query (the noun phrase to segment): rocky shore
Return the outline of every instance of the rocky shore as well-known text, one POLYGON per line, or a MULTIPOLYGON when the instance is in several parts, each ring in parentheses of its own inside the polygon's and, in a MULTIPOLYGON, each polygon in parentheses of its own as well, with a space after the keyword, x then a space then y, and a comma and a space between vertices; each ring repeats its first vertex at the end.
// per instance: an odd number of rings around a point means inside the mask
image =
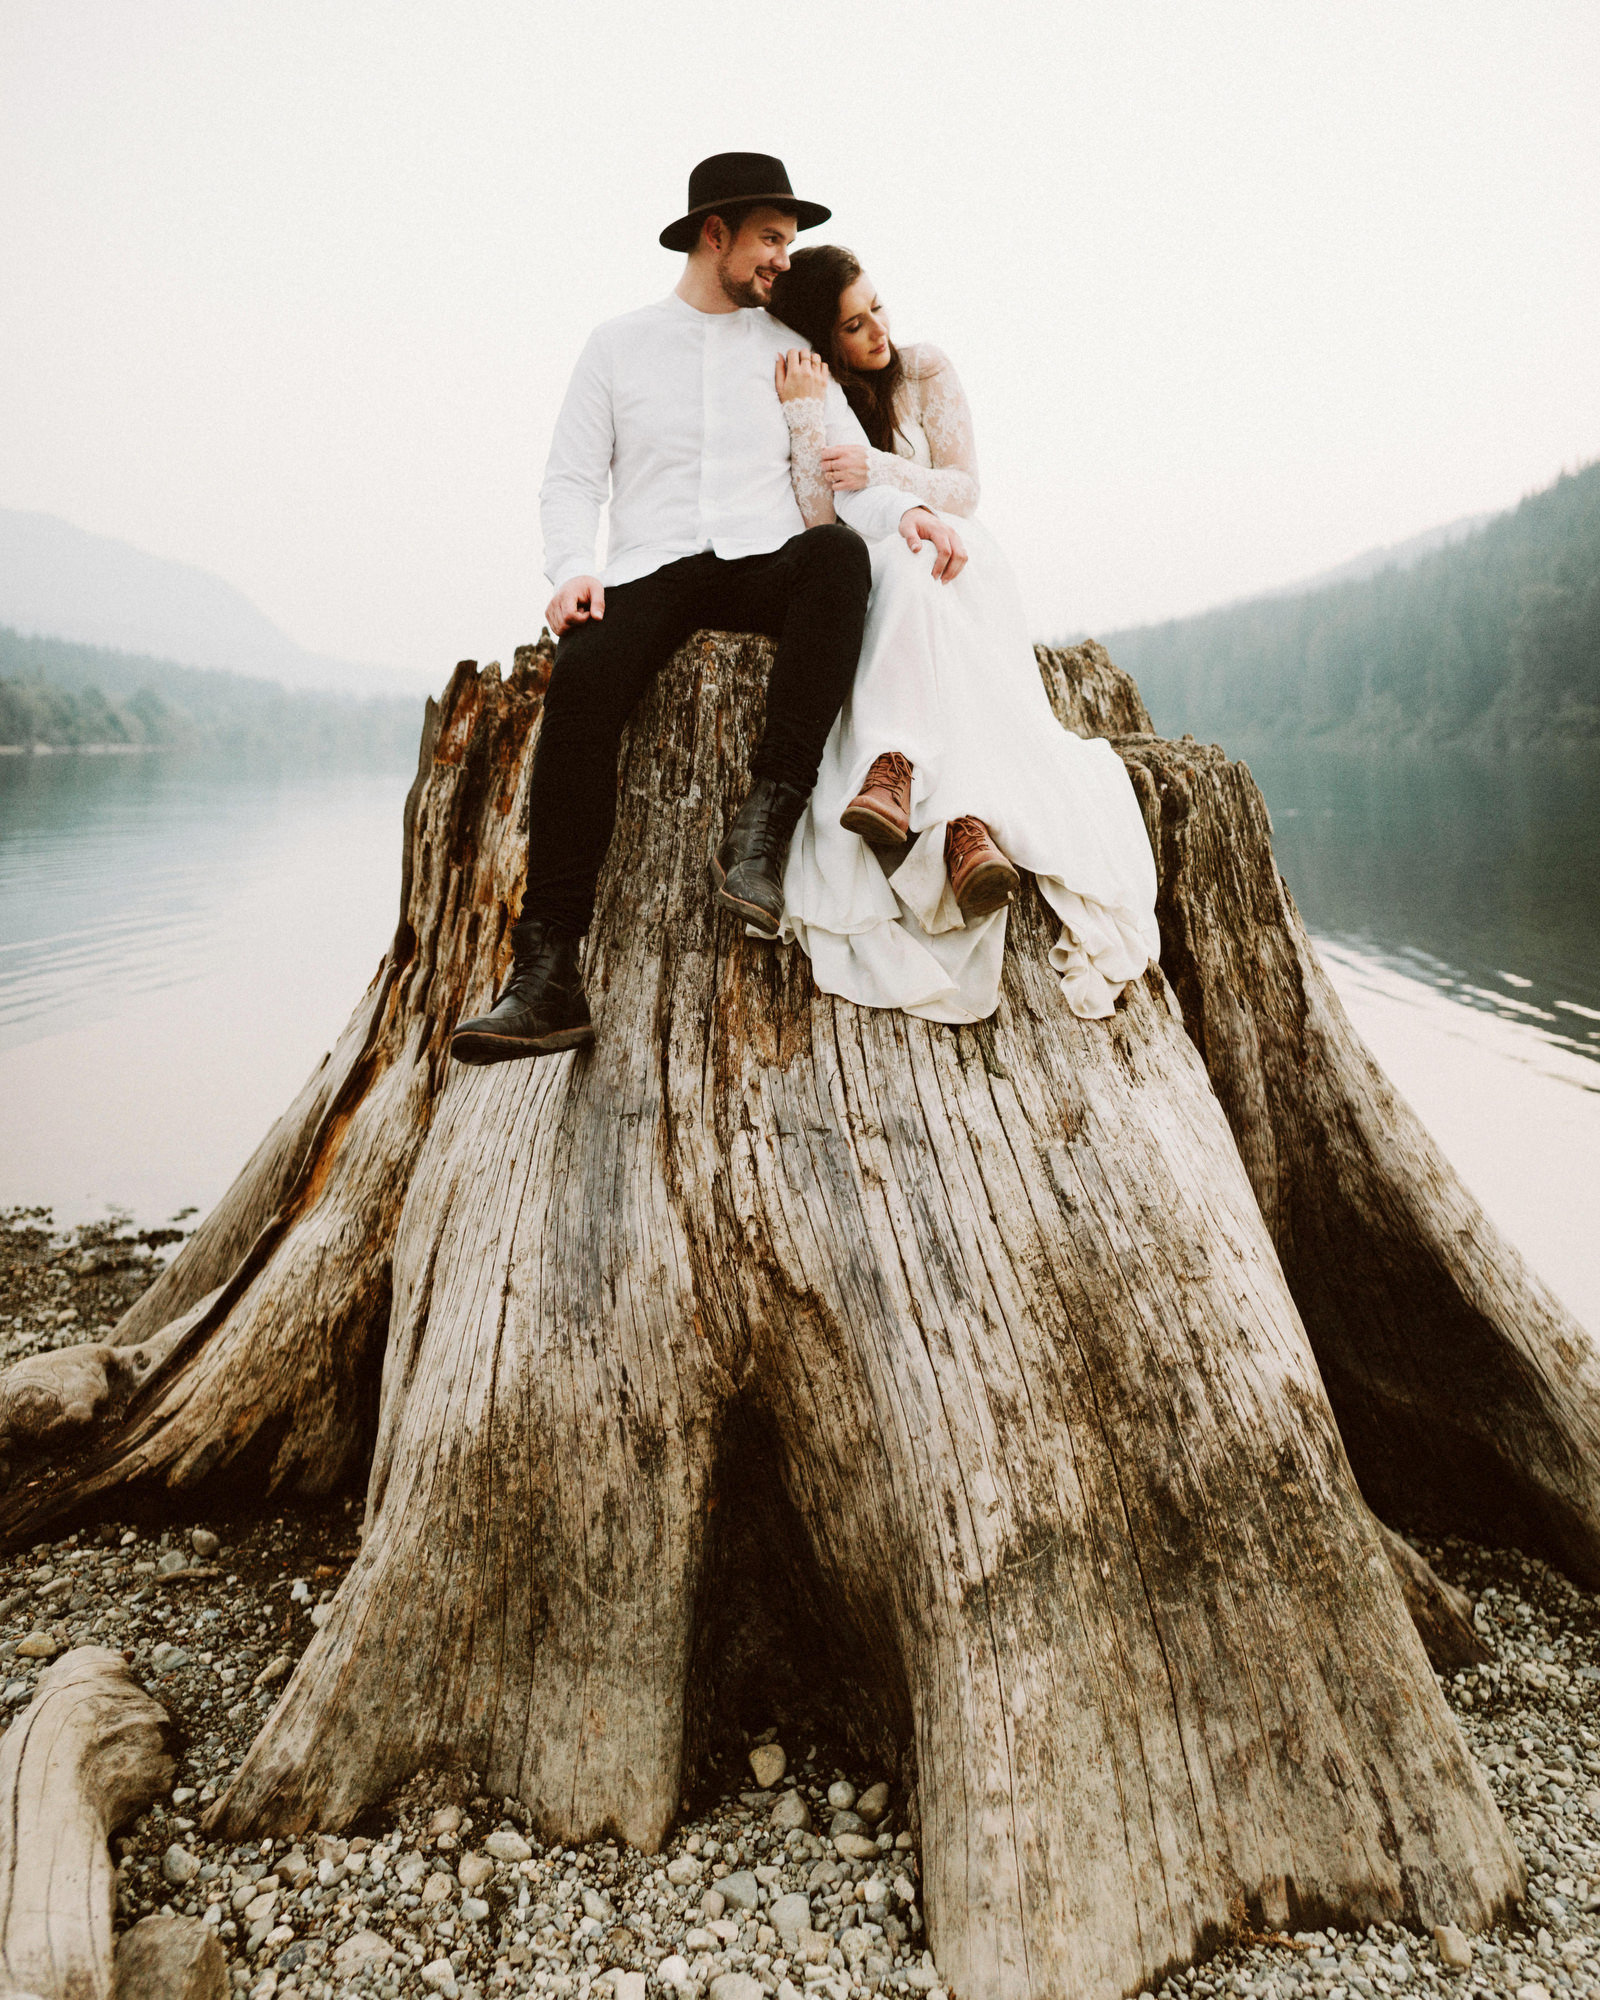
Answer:
MULTIPOLYGON (((319 1507, 274 1507, 263 1516, 173 1523, 109 1516, 0 1561, 0 1721, 19 1713, 47 1661, 79 1643, 118 1647, 173 1720, 178 1768, 171 1794, 116 1838, 119 1930, 163 1912, 195 1915, 216 1929, 236 1991, 254 1996, 443 1995, 452 2000, 534 1992, 574 2000, 861 2000, 867 1995, 944 1994, 922 1927, 919 1866, 905 1798, 874 1771, 855 1769, 821 1717, 772 1716, 748 1737, 730 1720, 708 1793, 656 1856, 600 1842, 578 1850, 539 1843, 518 1803, 484 1796, 470 1772, 417 1782, 354 1831, 295 1842, 214 1843, 202 1836, 200 1814, 225 1786, 358 1549, 359 1504, 352 1497, 319 1507)), ((1535 1561, 1456 1542, 1419 1544, 1438 1570, 1472 1594, 1494 1663, 1450 1679, 1445 1691, 1518 1841, 1531 1877, 1524 1919, 1485 1938, 1374 1927, 1361 1937, 1333 1932, 1257 1937, 1244 1921, 1225 1950, 1164 1984, 1162 2000, 1371 2000, 1409 1988, 1551 2000, 1600 1988, 1600 1601, 1535 1561)), ((152 1277, 182 1229, 142 1232, 106 1225, 60 1237, 40 1211, 0 1217, 0 1361, 102 1334, 152 1277)))

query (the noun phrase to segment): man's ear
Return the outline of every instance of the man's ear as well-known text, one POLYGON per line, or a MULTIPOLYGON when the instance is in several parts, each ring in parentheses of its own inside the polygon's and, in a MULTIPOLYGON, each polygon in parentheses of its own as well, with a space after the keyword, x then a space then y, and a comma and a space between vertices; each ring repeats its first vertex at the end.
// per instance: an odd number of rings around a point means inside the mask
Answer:
POLYGON ((705 218, 701 228, 700 245, 720 255, 727 245, 729 234, 721 217, 713 214, 705 218))

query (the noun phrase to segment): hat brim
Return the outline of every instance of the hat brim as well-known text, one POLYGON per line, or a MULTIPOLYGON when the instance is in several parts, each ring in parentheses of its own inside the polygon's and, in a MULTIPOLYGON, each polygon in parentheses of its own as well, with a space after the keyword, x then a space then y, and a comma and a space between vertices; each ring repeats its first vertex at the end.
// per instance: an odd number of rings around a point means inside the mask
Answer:
POLYGON ((704 220, 733 206, 768 205, 796 216, 798 230, 814 228, 832 217, 831 209, 816 203, 801 201, 786 193, 757 194, 732 197, 700 205, 672 223, 660 233, 659 243, 670 251, 687 252, 694 249, 704 220))

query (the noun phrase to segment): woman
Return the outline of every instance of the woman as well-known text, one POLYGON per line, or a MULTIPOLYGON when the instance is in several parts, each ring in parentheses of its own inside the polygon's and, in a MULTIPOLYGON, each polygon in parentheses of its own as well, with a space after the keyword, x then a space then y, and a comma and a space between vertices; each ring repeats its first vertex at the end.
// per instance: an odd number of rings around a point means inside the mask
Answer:
POLYGON ((894 347, 881 301, 850 251, 826 245, 797 251, 774 284, 770 311, 807 340, 819 361, 797 353, 779 365, 778 390, 791 431, 795 490, 808 527, 833 518, 831 493, 885 482, 959 522, 970 560, 953 581, 935 582, 928 549, 916 555, 897 534, 873 546, 873 594, 854 687, 828 740, 817 785, 789 849, 784 930, 807 950, 819 987, 855 1001, 953 1023, 984 1019, 997 1008, 1007 909, 1022 869, 1030 870, 1064 926, 1049 956, 1074 1013, 1101 1018, 1158 952, 1153 857, 1130 779, 1109 743, 1079 739, 1056 722, 1042 684, 1015 583, 999 548, 973 517, 979 486, 970 412, 953 367, 934 346, 894 347), (831 369, 861 421, 871 448, 828 444, 822 400, 831 369))

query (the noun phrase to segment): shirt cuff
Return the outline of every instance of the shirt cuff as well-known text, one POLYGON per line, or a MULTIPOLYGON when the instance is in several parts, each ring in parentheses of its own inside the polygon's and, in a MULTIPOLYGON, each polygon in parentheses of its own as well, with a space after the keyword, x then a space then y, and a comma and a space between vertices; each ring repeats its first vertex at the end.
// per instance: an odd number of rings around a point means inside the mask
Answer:
POLYGON ((592 565, 592 557, 586 558, 578 557, 546 567, 546 575, 554 590, 558 591, 568 582, 579 576, 598 576, 592 565))

